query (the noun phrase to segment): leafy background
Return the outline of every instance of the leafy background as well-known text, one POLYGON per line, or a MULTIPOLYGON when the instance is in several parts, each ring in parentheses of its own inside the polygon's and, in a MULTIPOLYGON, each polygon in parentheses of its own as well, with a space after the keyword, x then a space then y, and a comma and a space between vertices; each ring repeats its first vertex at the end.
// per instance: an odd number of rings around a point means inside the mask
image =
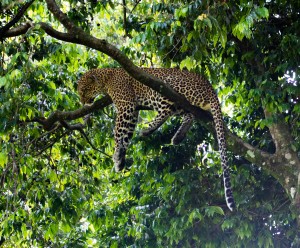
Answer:
MULTIPOLYGON (((278 180, 261 168, 261 164, 253 164, 229 151, 234 193, 239 211, 230 214, 224 203, 220 164, 213 137, 200 122, 195 123, 184 142, 178 146, 169 146, 170 140, 180 122, 180 118, 173 118, 150 137, 141 138, 138 134, 156 113, 144 111, 128 152, 127 170, 116 174, 112 168, 114 112, 112 106, 93 114, 92 121, 85 130, 90 140, 101 152, 95 150, 79 132, 67 130, 44 131, 37 123, 27 121, 39 116, 47 117, 55 110, 73 110, 81 107, 76 90, 76 82, 85 71, 97 67, 118 67, 117 63, 104 54, 80 45, 62 42, 48 36, 36 25, 24 35, 2 40, 0 67, 0 162, 1 178, 0 213, 1 225, 0 234, 3 247, 291 247, 299 230, 294 212, 290 208, 290 198, 278 180)), ((280 115, 289 126, 294 140, 292 144, 294 150, 299 152, 299 116, 300 112, 299 61, 300 54, 299 37, 299 1, 293 1, 159 1, 58 1, 62 9, 74 23, 82 27, 86 32, 117 45, 135 64, 146 67, 180 67, 203 74, 210 79, 220 98, 227 125, 245 141, 270 153, 276 152, 268 127, 276 120, 265 118, 265 111, 280 115), (124 3, 126 3, 126 21, 124 21, 124 3)), ((49 14, 45 2, 35 1, 20 21, 50 22, 53 27, 61 30, 61 25, 49 14)), ((4 25, 14 16, 25 1, 1 1, 0 24, 4 25)))

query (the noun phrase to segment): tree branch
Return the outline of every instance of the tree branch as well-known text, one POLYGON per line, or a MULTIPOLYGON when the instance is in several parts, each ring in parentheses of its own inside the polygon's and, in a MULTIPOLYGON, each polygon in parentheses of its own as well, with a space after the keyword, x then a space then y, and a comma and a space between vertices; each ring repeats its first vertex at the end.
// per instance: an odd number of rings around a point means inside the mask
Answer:
MULTIPOLYGON (((293 139, 291 135, 291 131, 290 131, 288 126, 282 121, 283 117, 284 116, 278 116, 278 120, 276 120, 268 126, 270 133, 275 144, 276 149, 276 153, 285 151, 288 152, 292 143, 293 139)), ((271 113, 265 108, 264 109, 265 117, 269 119, 273 117, 271 113)))
POLYGON ((130 12, 133 13, 133 12, 137 6, 141 1, 142 0, 136 0, 136 2, 134 6, 130 12))
POLYGON ((76 43, 74 39, 74 35, 73 34, 65 33, 58 31, 53 28, 48 24, 43 22, 40 22, 35 24, 28 22, 15 28, 13 28, 4 33, 3 34, 3 38, 10 37, 12 37, 24 34, 28 31, 29 28, 40 25, 40 29, 41 28, 50 36, 63 41, 69 42, 76 43))
POLYGON ((12 28, 1 34, 1 38, 0 39, 11 37, 19 36, 20 35, 25 34, 32 25, 30 22, 28 22, 22 25, 20 25, 14 28, 12 28))
POLYGON ((127 11, 126 0, 122 0, 123 6, 123 27, 125 32, 125 36, 128 36, 127 23, 127 11))
POLYGON ((36 117, 31 120, 26 122, 37 122, 41 124, 45 130, 49 131, 50 130, 54 128, 56 124, 56 122, 64 121, 68 121, 77 119, 93 112, 97 110, 103 109, 105 107, 111 104, 112 102, 111 98, 109 96, 105 96, 99 100, 95 101, 92 105, 85 105, 81 108, 73 111, 56 111, 51 114, 48 118, 40 117, 36 117))
POLYGON ((35 0, 30 0, 32 1, 28 2, 22 6, 18 12, 13 19, 4 26, 0 28, 0 37, 4 37, 4 34, 13 26, 19 21, 26 11, 31 5, 34 1, 35 0))
POLYGON ((41 22, 39 23, 38 23, 45 32, 49 35, 57 39, 68 42, 75 43, 75 39, 73 34, 60 32, 54 29, 49 25, 46 23, 41 22))
POLYGON ((62 23, 64 27, 68 30, 68 32, 75 35, 76 36, 78 36, 83 33, 85 34, 85 33, 81 28, 77 26, 70 20, 66 14, 62 12, 56 3, 55 0, 46 0, 47 6, 49 11, 58 19, 60 23, 62 23))
MULTIPOLYGON (((264 163, 264 162, 269 164, 269 162, 273 157, 273 155, 258 148, 253 146, 248 143, 243 141, 243 140, 233 133, 227 129, 226 128, 226 132, 228 139, 228 147, 230 147, 230 150, 237 154, 241 155, 242 156, 250 162, 256 164, 264 163)), ((272 169, 271 164, 270 164, 268 169, 272 169)))

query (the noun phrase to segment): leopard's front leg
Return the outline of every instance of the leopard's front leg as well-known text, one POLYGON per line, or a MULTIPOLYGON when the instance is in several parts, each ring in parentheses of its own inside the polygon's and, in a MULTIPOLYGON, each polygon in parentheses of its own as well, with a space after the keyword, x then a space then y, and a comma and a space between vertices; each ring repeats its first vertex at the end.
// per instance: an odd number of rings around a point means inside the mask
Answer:
POLYGON ((117 172, 123 169, 125 165, 125 159, 126 151, 128 147, 130 140, 131 139, 137 122, 138 116, 138 112, 134 103, 130 102, 127 103, 123 102, 122 106, 116 106, 118 111, 115 127, 114 135, 115 141, 115 149, 113 157, 114 167, 117 172))

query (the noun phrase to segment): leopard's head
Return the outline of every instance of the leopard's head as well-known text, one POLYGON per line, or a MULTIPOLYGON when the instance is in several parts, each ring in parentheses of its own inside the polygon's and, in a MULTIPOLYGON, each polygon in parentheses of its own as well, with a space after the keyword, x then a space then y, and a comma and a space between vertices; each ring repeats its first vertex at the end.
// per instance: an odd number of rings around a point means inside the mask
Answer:
POLYGON ((95 75, 91 73, 87 73, 82 76, 78 82, 78 86, 77 89, 80 97, 80 101, 84 104, 92 104, 96 96, 102 93, 104 93, 104 86, 100 77, 95 75))

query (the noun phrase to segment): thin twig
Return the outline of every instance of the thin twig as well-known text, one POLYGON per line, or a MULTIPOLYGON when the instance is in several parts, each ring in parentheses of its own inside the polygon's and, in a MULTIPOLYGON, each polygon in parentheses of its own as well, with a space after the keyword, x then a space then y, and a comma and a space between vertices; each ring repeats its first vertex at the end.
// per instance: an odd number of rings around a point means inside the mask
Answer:
POLYGON ((68 130, 64 132, 59 136, 54 141, 47 145, 43 148, 37 153, 33 154, 33 156, 38 156, 40 155, 45 151, 50 148, 58 141, 63 137, 71 131, 68 130))
POLYGON ((134 6, 130 12, 133 13, 133 12, 137 6, 141 1, 142 0, 137 0, 134 6))
POLYGON ((84 125, 82 124, 77 124, 71 125, 65 121, 61 121, 59 122, 63 125, 62 126, 69 130, 76 130, 80 132, 80 133, 86 140, 93 149, 101 153, 110 158, 112 157, 101 150, 97 149, 92 143, 85 132, 84 131, 83 129, 84 125))
MULTIPOLYGON (((179 44, 182 40, 184 38, 180 38, 179 40, 168 53, 166 53, 164 57, 161 59, 164 60, 167 56, 167 55, 171 53, 179 44)), ((174 56, 173 57, 175 56, 177 52, 176 52, 174 56)))

